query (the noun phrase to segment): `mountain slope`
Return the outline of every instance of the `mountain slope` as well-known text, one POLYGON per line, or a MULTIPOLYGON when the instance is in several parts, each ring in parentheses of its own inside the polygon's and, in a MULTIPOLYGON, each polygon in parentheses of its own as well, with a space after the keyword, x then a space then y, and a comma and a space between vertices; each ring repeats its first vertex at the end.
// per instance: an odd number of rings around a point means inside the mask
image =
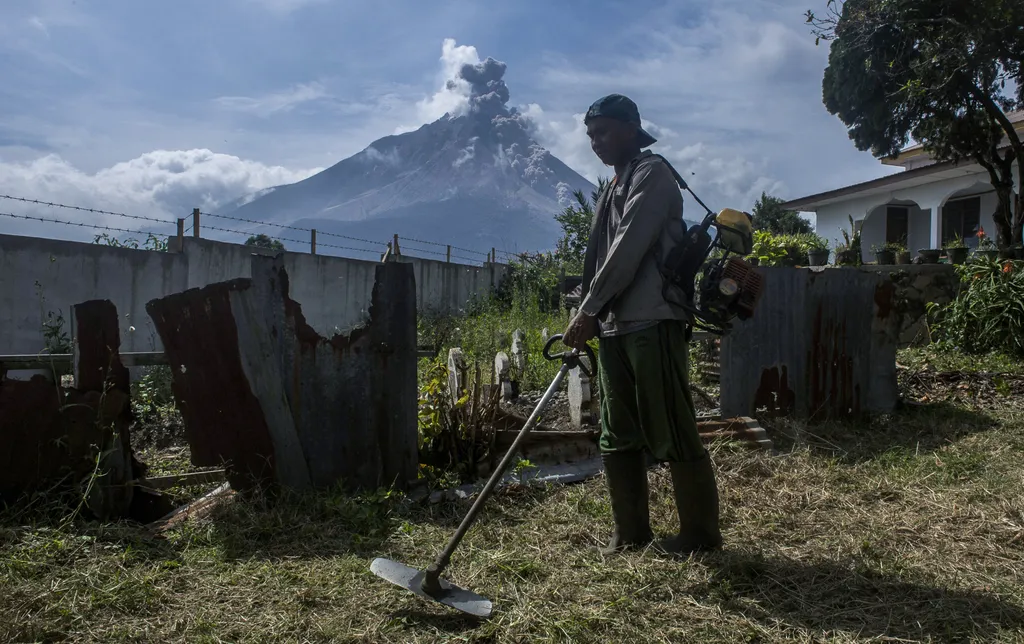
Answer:
POLYGON ((476 65, 464 65, 449 88, 466 90, 466 107, 458 113, 450 113, 414 131, 380 138, 362 151, 302 181, 261 191, 220 209, 217 214, 267 222, 270 226, 291 225, 382 242, 381 246, 396 233, 402 238, 428 240, 486 252, 492 247, 509 252, 552 249, 561 232, 553 216, 573 201, 572 192, 579 189, 589 196, 595 186, 544 149, 530 135, 531 125, 524 115, 507 106, 509 94, 503 79, 506 65, 490 58, 476 65))

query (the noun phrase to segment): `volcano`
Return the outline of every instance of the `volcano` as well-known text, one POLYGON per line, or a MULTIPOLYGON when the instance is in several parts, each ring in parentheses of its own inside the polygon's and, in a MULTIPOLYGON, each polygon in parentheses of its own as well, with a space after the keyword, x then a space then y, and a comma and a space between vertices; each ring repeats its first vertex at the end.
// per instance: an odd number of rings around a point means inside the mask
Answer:
POLYGON ((562 230, 553 216, 575 201, 573 192, 580 189, 589 198, 595 186, 536 142, 531 135, 533 124, 527 116, 508 106, 509 91, 503 79, 507 65, 490 57, 478 64, 464 64, 447 88, 465 95, 465 106, 411 132, 382 137, 356 154, 298 183, 273 187, 243 198, 215 213, 267 223, 268 230, 287 225, 380 242, 379 252, 395 233, 411 245, 443 253, 445 249, 413 242, 419 239, 487 253, 492 247, 507 253, 552 250, 562 230))

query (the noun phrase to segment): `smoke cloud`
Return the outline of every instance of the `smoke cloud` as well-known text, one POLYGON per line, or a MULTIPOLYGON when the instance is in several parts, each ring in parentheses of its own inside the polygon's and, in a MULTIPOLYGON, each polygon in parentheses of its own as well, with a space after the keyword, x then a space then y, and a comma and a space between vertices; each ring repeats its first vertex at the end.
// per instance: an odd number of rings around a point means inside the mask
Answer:
MULTIPOLYGON (((455 117, 476 113, 489 117, 509 114, 507 104, 510 98, 509 90, 503 79, 508 65, 491 57, 481 60, 475 47, 457 44, 453 38, 443 40, 441 58, 442 88, 432 96, 418 103, 418 111, 422 122, 432 122, 446 114, 455 117)), ((399 128, 404 132, 415 128, 399 128)))
MULTIPOLYGON (((474 64, 464 64, 458 72, 458 78, 466 82, 469 87, 469 100, 472 111, 479 111, 488 115, 507 113, 506 105, 510 97, 506 83, 502 80, 508 65, 489 57, 485 61, 474 64)), ((446 82, 446 88, 453 91, 460 86, 455 79, 446 82)))

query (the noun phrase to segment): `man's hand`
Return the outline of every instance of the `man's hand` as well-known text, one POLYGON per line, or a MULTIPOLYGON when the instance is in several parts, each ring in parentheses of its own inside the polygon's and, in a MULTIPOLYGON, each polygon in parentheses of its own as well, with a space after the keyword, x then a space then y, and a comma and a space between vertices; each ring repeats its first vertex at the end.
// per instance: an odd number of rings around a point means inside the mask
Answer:
POLYGON ((580 310, 570 323, 563 335, 563 343, 568 346, 583 351, 586 343, 597 335, 598 325, 596 317, 590 316, 580 310))

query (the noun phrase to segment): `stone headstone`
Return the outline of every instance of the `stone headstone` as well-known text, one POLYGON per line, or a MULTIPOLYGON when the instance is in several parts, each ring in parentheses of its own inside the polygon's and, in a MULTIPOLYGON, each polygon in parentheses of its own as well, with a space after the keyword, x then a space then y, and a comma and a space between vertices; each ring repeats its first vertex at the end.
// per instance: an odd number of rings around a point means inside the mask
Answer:
MULTIPOLYGON (((597 419, 596 399, 593 395, 590 379, 578 366, 569 371, 567 375, 568 385, 568 398, 571 424, 576 429, 581 429, 585 425, 590 425, 595 423, 597 419)), ((580 360, 586 366, 588 370, 592 370, 589 359, 585 356, 581 356, 580 360)))
POLYGON ((495 355, 494 372, 494 379, 501 392, 501 398, 506 401, 512 399, 514 395, 512 384, 510 380, 510 368, 511 364, 508 355, 504 352, 500 352, 495 355))
POLYGON ((520 380, 525 372, 527 364, 527 350, 525 337, 525 333, 520 329, 516 329, 513 334, 513 338, 511 350, 512 356, 512 363, 515 368, 517 374, 520 380))
POLYGON ((449 391, 452 401, 453 406, 457 404, 459 400, 463 395, 466 381, 467 369, 464 357, 460 348, 451 348, 449 351, 447 368, 448 366, 449 391))

